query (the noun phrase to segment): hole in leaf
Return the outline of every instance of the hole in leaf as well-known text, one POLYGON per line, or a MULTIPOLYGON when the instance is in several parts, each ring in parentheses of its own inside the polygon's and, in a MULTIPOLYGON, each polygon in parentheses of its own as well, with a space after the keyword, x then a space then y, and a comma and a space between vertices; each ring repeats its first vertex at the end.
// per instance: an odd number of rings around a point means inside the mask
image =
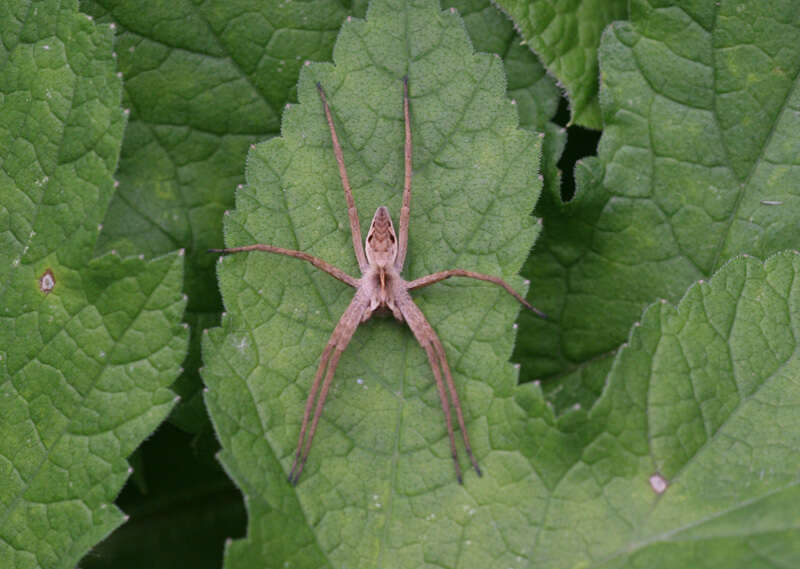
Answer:
MULTIPOLYGON (((575 184, 574 169, 577 161, 587 156, 596 156, 597 148, 602 132, 588 129, 575 125, 569 125, 567 129, 567 141, 562 155, 557 164, 562 173, 561 188, 561 196, 564 203, 569 201, 575 196, 575 184)), ((563 96, 559 104, 559 108, 553 120, 553 122, 565 127, 569 121, 570 115, 567 100, 563 96)))

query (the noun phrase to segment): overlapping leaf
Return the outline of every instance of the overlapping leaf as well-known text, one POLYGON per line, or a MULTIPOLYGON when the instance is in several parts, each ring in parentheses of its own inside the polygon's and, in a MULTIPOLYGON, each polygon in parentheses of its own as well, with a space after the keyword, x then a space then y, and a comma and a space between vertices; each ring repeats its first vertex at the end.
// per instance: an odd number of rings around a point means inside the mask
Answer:
POLYGON ((524 316, 516 357, 524 364, 528 377, 540 377, 589 365, 607 365, 602 357, 619 346, 643 306, 660 298, 677 299, 691 282, 708 277, 732 256, 746 252, 763 258, 781 249, 800 247, 797 174, 800 170, 800 94, 800 21, 795 2, 716 2, 710 1, 654 8, 643 2, 632 2, 632 22, 615 25, 607 32, 600 51, 604 83, 601 93, 606 126, 596 160, 588 160, 577 170, 578 190, 574 200, 564 206, 547 193, 541 206, 546 228, 524 272, 535 283, 530 298, 555 318, 546 325, 524 316))
POLYGON ((628 18, 628 2, 624 0, 583 0, 566 2, 561 0, 498 0, 498 5, 510 15, 531 49, 540 57, 549 70, 565 88, 571 106, 572 122, 588 128, 599 129, 603 126, 597 95, 599 82, 598 71, 598 49, 604 28, 613 21, 628 18))
POLYGON ((111 503, 130 472, 125 458, 156 427, 174 404, 175 395, 168 389, 185 354, 186 330, 179 325, 185 303, 181 293, 182 256, 174 254, 146 262, 137 257, 124 259, 115 254, 91 259, 100 224, 113 192, 112 174, 117 162, 125 119, 120 104, 121 83, 115 72, 111 49, 112 31, 77 12, 77 2, 16 2, 5 2, 0 13, 1 42, 0 67, 0 310, 0 566, 12 568, 72 568, 87 550, 125 519, 111 503))
MULTIPOLYGON (((800 563, 800 519, 797 514, 800 434, 800 393, 797 336, 800 329, 800 254, 792 252, 775 255, 763 263, 752 258, 735 259, 715 274, 710 282, 692 286, 676 308, 665 302, 650 306, 615 359, 604 394, 591 412, 569 411, 548 427, 539 388, 529 383, 519 389, 517 401, 527 412, 514 418, 517 428, 526 434, 516 441, 547 489, 545 499, 536 511, 528 550, 534 567, 670 568, 675 567, 786 567, 800 563)), ((509 415, 507 405, 498 405, 498 417, 509 415)))

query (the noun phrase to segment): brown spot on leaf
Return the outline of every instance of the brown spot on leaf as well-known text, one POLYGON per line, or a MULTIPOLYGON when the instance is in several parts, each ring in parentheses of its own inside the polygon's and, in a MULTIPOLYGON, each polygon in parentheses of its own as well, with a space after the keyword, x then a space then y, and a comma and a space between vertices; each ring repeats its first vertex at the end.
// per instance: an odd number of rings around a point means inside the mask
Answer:
POLYGON ((54 275, 51 269, 49 267, 42 275, 39 280, 39 288, 45 295, 52 291, 55 286, 56 282, 54 275))

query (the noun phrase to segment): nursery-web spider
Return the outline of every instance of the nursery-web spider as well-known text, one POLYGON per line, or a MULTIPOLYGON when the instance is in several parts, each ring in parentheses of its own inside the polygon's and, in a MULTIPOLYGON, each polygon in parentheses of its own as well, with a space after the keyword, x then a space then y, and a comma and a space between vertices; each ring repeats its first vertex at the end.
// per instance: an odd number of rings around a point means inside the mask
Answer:
POLYGON ((359 221, 333 119, 321 83, 317 86, 327 121, 347 205, 354 252, 362 275, 357 279, 326 262, 303 252, 262 244, 211 250, 227 254, 254 251, 262 251, 290 256, 305 260, 356 290, 354 297, 337 324, 322 354, 306 404, 293 464, 288 479, 291 484, 296 485, 304 467, 338 361, 359 324, 366 321, 375 313, 390 313, 400 322, 405 321, 426 353, 434 375, 442 408, 445 415, 454 467, 459 483, 463 483, 457 454, 448 393, 455 411, 467 454, 477 474, 483 475, 472 452, 458 396, 442 343, 421 311, 412 300, 409 292, 455 276, 470 277, 499 285, 523 305, 541 317, 547 317, 531 305, 501 278, 461 269, 452 269, 438 272, 407 282, 401 275, 407 251, 412 175, 412 145, 409 112, 408 81, 404 76, 404 113, 405 131, 404 164, 405 168, 404 185, 399 221, 399 234, 396 235, 388 209, 384 206, 377 207, 363 247, 359 221), (307 439, 306 433, 315 399, 316 405, 307 439), (316 396, 323 382, 318 400, 316 396))

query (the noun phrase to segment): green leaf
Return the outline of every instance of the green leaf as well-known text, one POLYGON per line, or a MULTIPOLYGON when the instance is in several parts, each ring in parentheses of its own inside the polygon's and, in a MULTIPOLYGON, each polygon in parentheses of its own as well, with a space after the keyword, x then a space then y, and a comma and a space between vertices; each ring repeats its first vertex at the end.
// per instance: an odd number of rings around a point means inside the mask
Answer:
POLYGON ((549 71, 555 76, 566 91, 571 105, 571 122, 591 129, 601 129, 603 124, 597 98, 598 84, 598 49, 604 28, 613 21, 627 18, 629 1, 625 0, 586 0, 566 2, 557 0, 497 0, 497 4, 509 14, 532 50, 540 57, 549 71))
POLYGON ((517 103, 521 126, 542 130, 556 112, 560 96, 558 89, 552 77, 548 76, 544 67, 534 54, 524 45, 521 37, 514 30, 511 21, 488 0, 446 0, 442 2, 442 9, 455 8, 463 19, 475 51, 499 54, 503 59, 507 82, 508 95, 517 103))
MULTIPOLYGON (((220 265, 220 285, 229 315, 204 340, 206 400, 223 447, 222 463, 246 495, 249 518, 248 538, 227 548, 226 566, 383 566, 421 562, 421 553, 405 545, 418 540, 419 510, 437 528, 429 538, 442 562, 455 554, 456 545, 443 547, 444 529, 469 519, 475 492, 490 501, 499 497, 493 469, 481 479, 470 471, 463 487, 457 484, 450 459, 444 419, 427 359, 408 329, 392 321, 375 319, 363 325, 342 357, 307 467, 296 490, 286 482, 307 393, 322 349, 353 291, 296 259, 265 255, 230 256, 220 265)), ((457 13, 439 10, 436 3, 373 2, 365 21, 345 23, 333 52, 336 65, 314 64, 301 77, 298 89, 300 104, 285 111, 281 137, 259 145, 248 157, 247 186, 237 194, 237 208, 225 225, 228 246, 259 242, 305 250, 356 274, 344 198, 315 81, 320 81, 328 93, 363 226, 379 204, 399 212, 403 174, 402 76, 409 75, 414 146, 414 183, 407 277, 412 278, 453 266, 501 275, 521 290, 522 280, 516 275, 539 229, 529 214, 537 197, 539 138, 519 128, 515 106, 507 99, 500 58, 474 54, 457 13)), ((422 292, 415 298, 442 338, 456 379, 479 461, 488 453, 487 409, 498 393, 510 400, 516 381, 516 369, 508 363, 514 336, 512 324, 519 305, 502 291, 485 283, 445 282, 422 292)))
POLYGON ((112 174, 117 163, 125 117, 120 107, 121 83, 115 72, 111 46, 112 31, 77 12, 77 2, 16 2, 4 2, 0 19, 0 211, 0 482, 0 567, 72 568, 89 548, 125 520, 121 512, 111 503, 131 471, 125 459, 168 413, 176 396, 167 388, 177 375, 188 335, 180 323, 185 301, 180 293, 183 257, 176 253, 147 262, 137 257, 124 259, 114 254, 92 259, 98 229, 114 189, 112 174))
POLYGON ((796 86, 800 66, 800 26, 795 3, 787 0, 766 5, 758 3, 677 2, 674 8, 652 9, 640 2, 632 3, 632 22, 611 26, 600 49, 603 79, 601 98, 606 126, 596 159, 585 160, 576 171, 578 190, 574 199, 565 205, 547 192, 540 205, 545 231, 523 273, 535 283, 529 299, 554 318, 546 324, 521 315, 520 345, 514 357, 523 364, 528 378, 544 377, 593 365, 618 347, 644 306, 660 298, 677 300, 691 282, 708 277, 731 257, 745 252, 762 258, 784 248, 800 248, 797 221, 800 205, 796 171, 800 163, 800 92, 796 86))
MULTIPOLYGON (((739 258, 725 265, 710 281, 693 285, 676 308, 664 301, 649 307, 614 360, 605 392, 592 411, 570 410, 554 422, 543 410, 540 388, 530 383, 519 388, 516 400, 528 415, 510 414, 525 437, 509 440, 508 449, 521 448, 545 489, 542 501, 521 505, 535 519, 528 544, 534 567, 670 568, 675 567, 769 567, 796 566, 800 560, 797 508, 800 437, 797 332, 800 326, 800 254, 794 252, 777 254, 763 263, 753 258, 739 258)), ((508 416, 509 405, 496 402, 497 415, 508 416)), ((502 440, 508 436, 499 425, 492 440, 502 440)))
POLYGON ((557 192, 560 185, 560 173, 556 166, 566 142, 566 130, 550 122, 557 110, 560 98, 558 89, 552 77, 547 74, 545 68, 533 53, 524 45, 519 34, 514 31, 511 22, 487 0, 446 0, 441 3, 443 8, 454 7, 462 17, 475 51, 498 54, 502 57, 506 76, 508 95, 517 106, 520 126, 536 131, 544 131, 541 168, 545 188, 552 188, 557 192))

